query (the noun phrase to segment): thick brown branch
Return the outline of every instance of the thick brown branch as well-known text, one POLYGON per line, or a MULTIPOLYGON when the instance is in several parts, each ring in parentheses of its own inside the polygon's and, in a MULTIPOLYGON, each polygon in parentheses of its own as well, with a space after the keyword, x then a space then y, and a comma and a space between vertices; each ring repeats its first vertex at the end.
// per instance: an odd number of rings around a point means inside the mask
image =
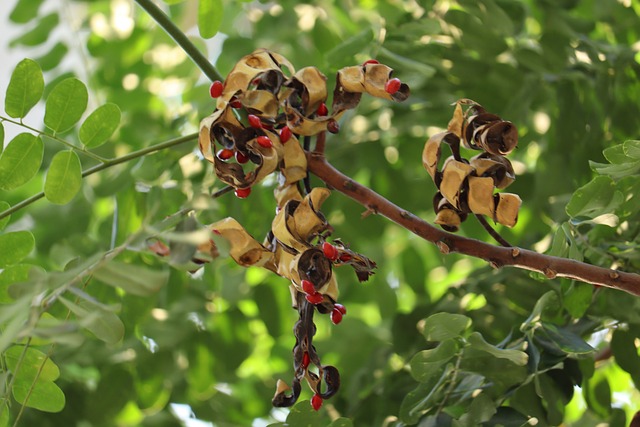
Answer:
POLYGON ((309 171, 335 189, 361 204, 368 209, 385 217, 424 239, 435 243, 442 253, 456 252, 486 260, 494 267, 512 266, 541 273, 549 278, 564 277, 584 282, 626 291, 634 295, 640 296, 640 275, 608 269, 568 259, 541 254, 533 251, 514 247, 499 247, 481 241, 460 236, 441 230, 394 204, 372 190, 356 182, 336 169, 319 153, 308 153, 308 163, 309 171))

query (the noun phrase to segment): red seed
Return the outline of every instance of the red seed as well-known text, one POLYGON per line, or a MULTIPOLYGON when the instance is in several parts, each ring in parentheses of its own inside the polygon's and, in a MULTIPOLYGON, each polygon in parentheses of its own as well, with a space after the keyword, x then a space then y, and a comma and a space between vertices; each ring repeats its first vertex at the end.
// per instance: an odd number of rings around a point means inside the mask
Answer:
POLYGON ((251 188, 249 186, 248 188, 236 189, 235 192, 234 192, 237 197, 243 199, 249 196, 251 192, 251 188))
POLYGON ((258 144, 263 147, 266 148, 271 148, 273 144, 270 138, 266 136, 259 136, 257 139, 258 144))
POLYGON ((326 105, 323 101, 318 107, 316 112, 318 116, 327 116, 328 114, 328 110, 326 105))
POLYGON ((316 394, 312 397, 311 402, 311 406, 312 406, 314 410, 318 411, 321 408, 323 401, 322 397, 318 394, 316 394))
POLYGON ((322 249, 325 256, 327 258, 332 261, 334 261, 338 259, 338 251, 335 246, 325 241, 322 245, 322 249))
POLYGON ((313 283, 307 280, 302 280, 301 282, 301 286, 304 292, 311 295, 316 293, 315 287, 314 287, 313 283))
POLYGON ((232 150, 225 148, 220 150, 219 150, 216 155, 219 159, 224 161, 229 159, 233 157, 234 156, 234 152, 232 150))
POLYGON ((242 104, 237 98, 233 97, 229 102, 231 107, 235 109, 237 109, 242 108, 242 104))
POLYGON ((379 61, 378 61, 374 59, 370 59, 366 61, 361 65, 364 67, 369 64, 379 64, 379 61))
POLYGON ((217 80, 211 84, 210 89, 210 95, 212 98, 216 98, 220 97, 223 91, 224 87, 223 83, 217 80))
POLYGON ((385 85, 385 91, 391 95, 395 94, 400 88, 402 83, 400 79, 396 78, 391 78, 393 79, 388 80, 385 85))
POLYGON ((248 120, 251 127, 255 128, 260 129, 262 128, 262 124, 260 119, 258 116, 251 114, 248 115, 248 120))
POLYGON ((309 294, 305 295, 306 300, 312 304, 316 305, 321 303, 324 299, 322 294, 318 292, 313 293, 315 294, 309 294))
POLYGON ((333 119, 329 121, 327 125, 327 130, 331 133, 335 134, 339 132, 340 128, 340 127, 339 123, 335 120, 334 121, 333 119))
POLYGON ((213 229, 212 232, 217 235, 221 235, 221 232, 217 229, 213 229))
POLYGON ((347 253, 343 253, 339 258, 341 262, 347 262, 351 260, 352 259, 351 255, 347 253))
POLYGON ((249 158, 248 156, 244 154, 239 151, 236 151, 235 156, 236 160, 239 164, 243 164, 248 162, 249 158))
POLYGON ((344 305, 337 303, 335 304, 334 305, 334 310, 338 310, 342 315, 346 315, 347 311, 344 305))
POLYGON ((306 351, 303 353, 302 364, 303 369, 307 369, 310 363, 310 357, 308 353, 306 351))
POLYGON ((332 323, 336 325, 340 323, 342 321, 343 315, 338 309, 334 309, 331 313, 331 319, 332 323))
POLYGON ((280 130, 280 135, 279 133, 280 139, 282 144, 286 143, 291 137, 292 135, 292 133, 289 127, 287 125, 280 130))

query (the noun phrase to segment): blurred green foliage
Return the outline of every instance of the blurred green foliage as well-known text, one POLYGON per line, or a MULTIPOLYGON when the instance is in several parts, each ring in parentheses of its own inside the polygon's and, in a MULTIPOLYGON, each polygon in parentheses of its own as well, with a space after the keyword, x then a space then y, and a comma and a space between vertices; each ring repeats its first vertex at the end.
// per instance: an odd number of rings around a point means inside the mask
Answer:
MULTIPOLYGON (((493 270, 476 259, 441 254, 435 247, 375 215, 363 217, 363 207, 337 193, 323 207, 336 236, 378 263, 377 274, 365 285, 338 269, 341 297, 349 313, 338 327, 320 315, 315 344, 324 361, 340 368, 342 389, 317 413, 310 409, 308 390, 291 412, 270 407, 277 378, 291 377, 292 326, 297 318, 284 280, 255 269, 245 270, 221 256, 193 274, 188 243, 166 260, 149 251, 147 238, 175 230, 177 242, 189 243, 188 229, 233 215, 259 240, 269 229, 274 207, 271 181, 243 201, 230 194, 213 201, 207 195, 221 187, 198 154, 195 139, 90 175, 71 193, 56 187, 52 202, 39 201, 0 220, 0 380, 0 425, 31 426, 191 426, 188 417, 216 426, 399 426, 416 424, 427 426, 521 426, 534 416, 539 425, 626 426, 640 402, 637 341, 640 336, 640 302, 628 294, 565 280, 547 281, 516 269, 493 270)), ((327 139, 327 157, 338 169, 424 219, 434 220, 430 202, 436 190, 421 164, 421 150, 427 137, 447 126, 457 98, 470 98, 518 126, 521 143, 512 155, 518 178, 509 190, 522 196, 523 206, 517 227, 498 230, 513 244, 626 271, 639 272, 639 170, 640 100, 640 3, 636 0, 525 0, 257 2, 174 0, 159 4, 225 76, 239 58, 261 46, 279 52, 297 67, 318 66, 331 82, 338 68, 376 58, 392 67, 413 92, 407 103, 395 104, 365 97, 357 110, 343 118, 340 133, 327 139), (222 9, 222 17, 201 14, 222 9)), ((9 19, 24 30, 9 45, 36 59, 6 66, 25 68, 26 78, 10 86, 0 124, 1 138, 9 126, 26 133, 6 142, 0 162, 0 211, 47 189, 47 173, 67 178, 68 144, 74 145, 84 171, 110 159, 197 131, 199 121, 214 109, 206 80, 181 49, 136 5, 122 0, 67 0, 63 6, 32 0, 17 0, 9 19), (27 153, 28 167, 13 171, 15 154, 27 153), (56 106, 62 103, 81 103, 70 116, 56 106), (29 111, 44 93, 46 112, 29 111), (102 119, 87 117, 90 111, 102 111, 102 119), (44 70, 44 89, 35 83, 44 70)), ((481 225, 467 220, 460 233, 488 241, 481 225)))

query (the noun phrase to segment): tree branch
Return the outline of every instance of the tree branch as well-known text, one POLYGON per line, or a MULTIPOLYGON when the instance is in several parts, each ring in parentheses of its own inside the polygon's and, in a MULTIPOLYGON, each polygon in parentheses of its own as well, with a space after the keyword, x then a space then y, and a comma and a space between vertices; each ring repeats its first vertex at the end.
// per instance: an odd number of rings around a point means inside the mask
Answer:
POLYGON ((313 152, 307 154, 309 171, 314 174, 328 185, 364 206, 369 210, 385 217, 422 238, 436 244, 442 253, 456 252, 485 260, 494 268, 511 266, 541 273, 549 278, 564 277, 588 283, 625 291, 640 297, 640 275, 595 266, 573 260, 541 254, 533 251, 514 247, 504 247, 496 246, 474 239, 464 237, 441 230, 394 204, 372 190, 356 182, 333 167, 322 154, 313 152))

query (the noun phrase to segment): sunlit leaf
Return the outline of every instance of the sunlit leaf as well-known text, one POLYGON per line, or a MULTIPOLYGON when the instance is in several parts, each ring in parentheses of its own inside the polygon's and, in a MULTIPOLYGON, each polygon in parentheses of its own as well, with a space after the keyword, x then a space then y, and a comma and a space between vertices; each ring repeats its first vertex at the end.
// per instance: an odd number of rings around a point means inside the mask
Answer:
POLYGON ((512 349, 502 349, 487 343, 479 332, 474 332, 467 338, 471 348, 491 354, 494 357, 500 359, 506 359, 518 366, 524 366, 527 364, 528 358, 527 354, 523 351, 512 349))
POLYGON ((25 24, 33 20, 37 17, 39 8, 44 2, 44 0, 19 0, 15 5, 9 16, 10 20, 15 23, 25 24))
POLYGON ((28 133, 21 133, 14 138, 8 145, 0 157, 0 189, 8 191, 12 190, 21 186, 30 180, 38 171, 42 162, 44 147, 42 140, 28 133))
POLYGON ((14 118, 24 118, 27 114, 37 103, 41 99, 44 89, 44 80, 40 66, 34 61, 30 59, 23 59, 16 67, 13 72, 8 86, 6 91, 5 104, 5 110, 8 115, 14 118))
POLYGON ((8 368, 17 378, 25 381, 32 382, 37 379, 39 381, 54 381, 59 378, 60 372, 58 366, 43 352, 32 347, 17 346, 17 345, 7 349, 5 353, 5 358, 8 368))
POLYGON ((14 47, 19 45, 28 46, 36 46, 45 43, 49 38, 52 31, 59 24, 59 16, 57 12, 54 12, 41 18, 37 21, 37 25, 29 31, 10 41, 9 46, 14 47))
POLYGON ((64 132, 72 127, 79 121, 87 106, 88 98, 88 93, 85 85, 78 79, 71 77, 62 81, 55 86, 47 98, 45 112, 44 123, 56 133, 64 132))
POLYGON ((3 248, 0 252, 0 268, 4 268, 8 265, 15 264, 27 256, 33 249, 35 244, 35 240, 31 232, 27 231, 16 231, 0 235, 0 248, 3 248))
POLYGON ((435 314, 426 319, 419 327, 421 328, 423 334, 428 341, 442 341, 453 338, 459 337, 471 324, 471 319, 466 316, 444 312, 435 314))
POLYGON ((624 200, 623 195, 615 189, 615 183, 610 177, 604 176, 598 176, 584 186, 579 188, 573 195, 566 207, 566 213, 572 217, 586 216, 592 218, 601 214, 613 212, 624 200))
POLYGON ((50 381, 39 381, 35 383, 28 381, 17 379, 14 384, 12 389, 13 395, 17 402, 25 406, 47 412, 59 412, 65 407, 65 396, 62 390, 54 383, 50 381))
POLYGON ((51 202, 57 204, 65 204, 71 201, 80 189, 82 185, 82 173, 80 161, 78 156, 73 150, 57 152, 51 162, 45 181, 44 192, 47 199, 51 202))
POLYGON ((136 265, 115 261, 110 261, 94 272, 95 279, 99 280, 111 286, 122 288, 124 290, 135 295, 147 296, 156 292, 166 284, 169 276, 169 271, 152 270, 148 268, 136 265))
POLYGON ((93 148, 99 146, 107 141, 113 134, 120 124, 121 114, 119 107, 115 104, 111 103, 107 103, 99 107, 90 114, 80 127, 79 134, 80 139, 87 148, 93 148))
POLYGON ((218 31, 222 22, 224 8, 222 0, 199 0, 198 15, 198 27, 201 36, 206 39, 213 37, 218 31))

